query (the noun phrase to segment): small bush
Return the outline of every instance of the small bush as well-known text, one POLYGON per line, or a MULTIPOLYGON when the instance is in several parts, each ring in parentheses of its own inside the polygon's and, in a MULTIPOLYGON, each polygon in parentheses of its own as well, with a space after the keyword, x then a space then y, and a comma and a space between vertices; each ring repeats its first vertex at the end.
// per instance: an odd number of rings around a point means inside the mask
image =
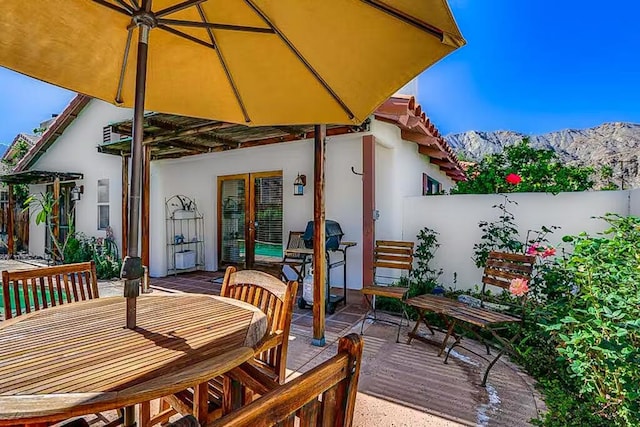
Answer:
POLYGON ((64 264, 83 262, 94 261, 96 265, 96 274, 98 279, 108 280, 119 276, 121 267, 121 262, 116 243, 110 238, 104 238, 88 237, 81 233, 74 233, 67 241, 64 250, 64 264))

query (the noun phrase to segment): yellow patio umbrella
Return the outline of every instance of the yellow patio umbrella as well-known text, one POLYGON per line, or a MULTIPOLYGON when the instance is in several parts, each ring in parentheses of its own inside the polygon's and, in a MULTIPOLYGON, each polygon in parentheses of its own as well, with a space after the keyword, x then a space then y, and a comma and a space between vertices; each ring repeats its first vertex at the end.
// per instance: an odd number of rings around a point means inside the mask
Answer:
MULTIPOLYGON (((0 4, 0 65, 35 78, 125 107, 134 107, 131 186, 129 255, 137 262, 142 153, 142 119, 144 109, 256 125, 273 125, 323 123, 360 123, 395 91, 428 67, 465 43, 445 0, 106 0, 3 0, 0 4)), ((124 291, 135 309, 136 284, 129 280, 124 291)), ((134 280, 141 270, 132 267, 129 278, 134 280)))

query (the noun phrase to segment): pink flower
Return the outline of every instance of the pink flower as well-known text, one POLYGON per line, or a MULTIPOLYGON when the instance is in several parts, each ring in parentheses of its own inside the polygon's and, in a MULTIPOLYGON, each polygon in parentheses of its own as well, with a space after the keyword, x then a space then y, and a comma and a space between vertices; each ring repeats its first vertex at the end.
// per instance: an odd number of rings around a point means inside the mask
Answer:
POLYGON ((556 249, 552 247, 547 247, 541 255, 541 257, 545 258, 550 256, 554 256, 556 253, 556 249))
POLYGON ((512 279, 509 288, 509 290, 513 296, 522 296, 526 294, 529 290, 528 284, 528 280, 520 278, 512 279))
POLYGON ((540 245, 537 241, 530 246, 529 247, 526 252, 527 255, 536 255, 541 251, 540 246, 540 245))
POLYGON ((519 175, 512 173, 506 176, 506 182, 510 184, 515 185, 519 184, 522 180, 522 179, 519 175))

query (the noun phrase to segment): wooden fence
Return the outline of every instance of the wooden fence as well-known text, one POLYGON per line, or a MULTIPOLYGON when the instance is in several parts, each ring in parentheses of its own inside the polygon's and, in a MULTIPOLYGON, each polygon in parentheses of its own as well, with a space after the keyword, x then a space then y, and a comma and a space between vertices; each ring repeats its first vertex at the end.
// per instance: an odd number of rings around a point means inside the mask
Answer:
MULTIPOLYGON (((29 211, 23 211, 20 207, 14 210, 14 223, 15 251, 28 251, 29 229, 29 211)), ((0 254, 7 254, 7 242, 8 232, 7 228, 8 224, 8 216, 9 212, 7 204, 3 204, 0 208, 0 254)))

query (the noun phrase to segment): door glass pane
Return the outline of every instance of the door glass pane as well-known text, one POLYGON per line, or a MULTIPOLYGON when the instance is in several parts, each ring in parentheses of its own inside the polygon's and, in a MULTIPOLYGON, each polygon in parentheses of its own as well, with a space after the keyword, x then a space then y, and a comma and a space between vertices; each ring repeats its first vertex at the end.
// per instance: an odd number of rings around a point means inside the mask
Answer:
POLYGON ((221 228, 221 262, 235 264, 243 264, 245 259, 245 181, 242 179, 231 179, 222 181, 220 198, 222 207, 221 228))
POLYGON ((278 262, 282 260, 283 250, 283 241, 282 220, 283 216, 282 207, 282 176, 267 177, 255 178, 254 182, 255 186, 255 261, 261 263, 278 262))

